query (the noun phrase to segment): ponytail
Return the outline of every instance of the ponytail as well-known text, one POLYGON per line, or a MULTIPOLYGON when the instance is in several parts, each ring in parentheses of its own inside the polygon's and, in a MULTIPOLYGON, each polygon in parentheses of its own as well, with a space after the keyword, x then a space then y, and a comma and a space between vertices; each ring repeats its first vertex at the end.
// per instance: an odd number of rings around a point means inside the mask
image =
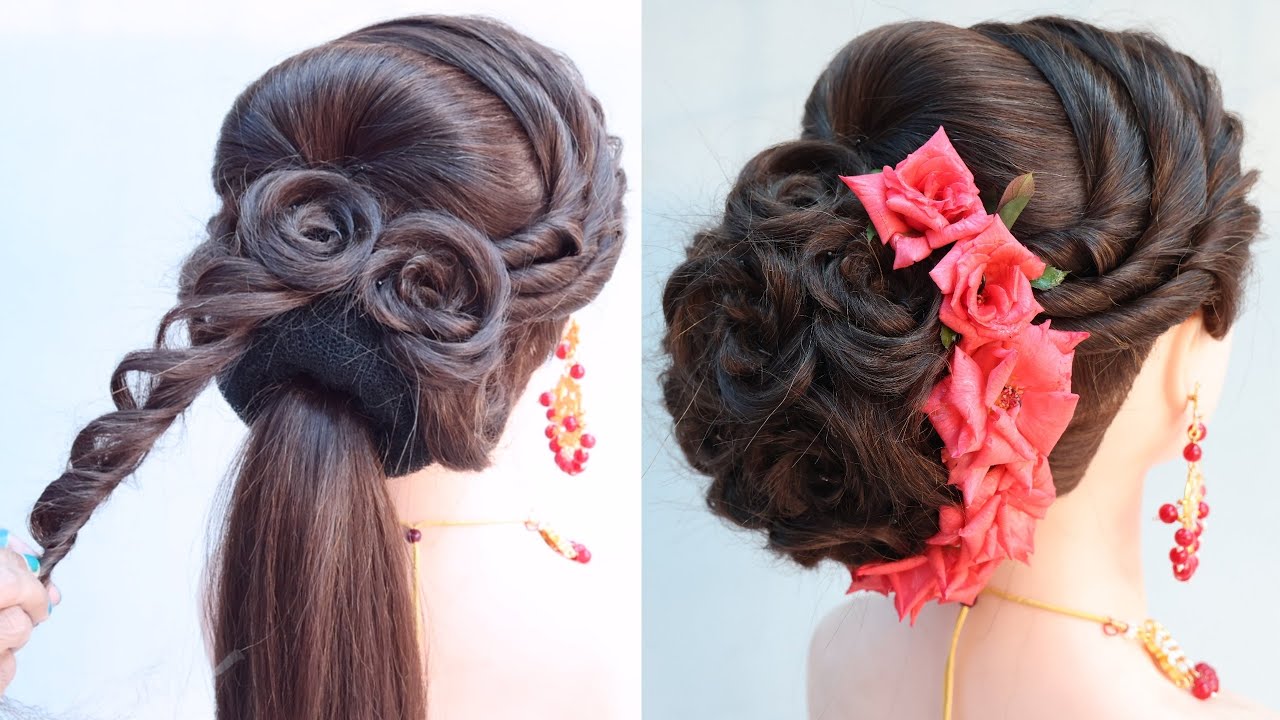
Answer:
POLYGON ((215 688, 219 719, 307 718, 317 720, 346 720, 350 718, 425 718, 425 673, 417 645, 407 545, 393 510, 385 478, 366 423, 350 409, 347 397, 296 381, 277 393, 253 424, 239 464, 209 598, 214 640, 215 688))

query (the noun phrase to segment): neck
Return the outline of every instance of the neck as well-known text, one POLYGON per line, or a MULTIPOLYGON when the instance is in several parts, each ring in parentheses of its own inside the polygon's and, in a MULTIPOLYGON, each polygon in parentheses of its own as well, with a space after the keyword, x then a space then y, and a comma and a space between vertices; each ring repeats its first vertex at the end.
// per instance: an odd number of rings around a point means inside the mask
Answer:
POLYGON ((502 437, 490 455, 490 466, 480 471, 457 471, 433 464, 411 474, 389 480, 389 489, 398 517, 403 524, 415 523, 524 520, 530 512, 557 505, 564 490, 563 475, 555 468, 543 431, 542 407, 536 402, 539 392, 552 384, 558 368, 548 367, 537 370, 522 396, 516 402, 502 437))
POLYGON ((1006 562, 997 572, 989 585, 1001 590, 1058 605, 1138 622, 1148 616, 1141 558, 1142 487, 1148 468, 1140 453, 1120 452, 1114 439, 1132 437, 1118 420, 1103 444, 1077 488, 1056 500, 1036 529, 1034 551, 1029 564, 1006 562))
POLYGON ((1186 406, 1168 403, 1168 378, 1161 373, 1176 342, 1168 332, 1156 342, 1123 403, 1110 424, 1080 483, 1070 492, 1059 496, 1036 527, 1034 552, 1028 565, 1009 561, 998 570, 990 583, 993 587, 1046 602, 1131 621, 1139 621, 1148 617, 1141 559, 1141 524, 1151 521, 1155 508, 1142 508, 1144 479, 1153 465, 1173 456, 1185 441, 1180 431, 1187 424, 1186 406))
MULTIPOLYGON (((505 436, 492 454, 490 466, 482 471, 456 471, 434 464, 408 475, 389 480, 389 489, 398 517, 403 524, 424 523, 522 520, 528 515, 538 494, 536 490, 537 478, 518 472, 514 456, 521 454, 505 436)), ((524 458, 534 456, 533 452, 525 451, 524 458)))

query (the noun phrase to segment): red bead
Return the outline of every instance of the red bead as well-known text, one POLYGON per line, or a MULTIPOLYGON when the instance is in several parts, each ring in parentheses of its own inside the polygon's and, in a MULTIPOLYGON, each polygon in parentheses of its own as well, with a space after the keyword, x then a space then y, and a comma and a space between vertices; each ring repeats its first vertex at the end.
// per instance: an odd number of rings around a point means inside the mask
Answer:
POLYGON ((1215 670, 1206 663, 1200 663, 1196 665, 1197 680, 1207 685, 1211 692, 1215 693, 1220 690, 1220 682, 1215 670))
POLYGON ((1159 516, 1162 521, 1170 524, 1176 522, 1178 519, 1179 512, 1177 507, 1171 503, 1166 503, 1159 508, 1159 516))
POLYGON ((1185 547, 1192 545, 1195 541, 1196 537, 1193 531, 1181 526, 1175 533, 1174 538, 1176 544, 1180 546, 1185 547))
POLYGON ((596 444, 596 440, 595 436, 585 432, 581 437, 580 440, 582 447, 589 449, 593 448, 596 444))
POLYGON ((1207 700, 1212 696, 1213 692, 1210 686, 1206 683, 1196 681, 1192 686, 1191 691, 1195 698, 1202 700, 1207 700))
POLYGON ((575 552, 574 560, 579 563, 586 564, 590 562, 592 556, 588 548, 581 544, 576 542, 572 544, 572 546, 575 552))
POLYGON ((554 453, 559 453, 561 449, 561 446, 557 438, 552 438, 549 443, 550 450, 554 453))
POLYGON ((1184 564, 1176 564, 1173 569, 1175 578, 1180 581, 1185 582, 1190 580, 1198 568, 1198 558, 1194 555, 1190 555, 1184 564))
POLYGON ((546 413, 546 418, 549 420, 556 420, 557 412, 555 408, 549 408, 546 413))
POLYGON ((567 431, 572 432, 576 431, 578 428, 578 422, 576 416, 567 416, 562 422, 563 426, 567 431))
POLYGON ((570 468, 571 474, 577 474, 581 472, 583 468, 582 463, 575 460, 570 462, 570 468))
POLYGON ((1210 506, 1205 502, 1201 501, 1198 506, 1198 511, 1197 515, 1199 519, 1205 519, 1209 514, 1210 510, 1210 506))
POLYGON ((539 398, 539 402, 542 406, 546 407, 550 407, 552 405, 553 399, 552 393, 548 391, 540 394, 539 398))
POLYGON ((1202 441, 1207 437, 1207 429, 1204 423, 1199 423, 1194 426, 1188 426, 1189 434, 1195 434, 1197 442, 1202 441))
POLYGON ((1188 557, 1188 551, 1182 547, 1175 547, 1170 550, 1169 556, 1171 561, 1176 565, 1184 564, 1188 557))
POLYGON ((1183 455, 1188 462, 1194 462, 1199 461, 1202 457, 1202 449, 1197 443, 1190 443, 1184 448, 1183 455))
POLYGON ((570 349, 568 342, 561 342, 556 349, 555 354, 558 359, 566 359, 570 349))
POLYGON ((588 462, 589 455, 585 449, 579 448, 575 450, 573 458, 575 462, 582 463, 588 462))
POLYGON ((557 432, 557 425, 551 424, 546 426, 545 432, 545 436, 549 439, 554 438, 557 432))
POLYGON ((583 365, 579 363, 575 363, 570 369, 570 374, 573 379, 582 379, 585 374, 585 369, 583 365))
POLYGON ((411 543, 417 543, 423 538, 420 530, 416 528, 410 528, 407 530, 406 537, 407 541, 411 543))
POLYGON ((1197 539, 1203 533, 1204 527, 1203 523, 1197 522, 1195 526, 1194 533, 1197 539))

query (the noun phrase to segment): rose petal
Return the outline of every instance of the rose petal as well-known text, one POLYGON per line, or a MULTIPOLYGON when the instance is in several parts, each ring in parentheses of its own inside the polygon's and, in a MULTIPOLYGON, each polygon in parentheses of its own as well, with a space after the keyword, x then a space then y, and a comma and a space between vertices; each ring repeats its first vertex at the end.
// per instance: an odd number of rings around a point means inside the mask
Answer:
POLYGON ((1046 455, 1050 453, 1069 424, 1077 405, 1078 395, 1068 392, 1025 392, 1021 399, 1021 405, 1016 424, 1020 435, 1041 454, 1046 455))
POLYGON ((962 350, 957 347, 952 356, 951 373, 935 386, 923 409, 942 438, 950 456, 956 457, 979 448, 984 439, 987 413, 983 398, 985 379, 979 366, 962 350))
POLYGON ((925 560, 922 556, 915 556, 901 560, 868 564, 858 567, 854 572, 855 578, 859 579, 877 575, 887 575, 912 569, 914 567, 924 564, 925 560))
POLYGON ((995 558, 998 529, 995 525, 997 515, 1003 503, 999 496, 991 495, 982 506, 975 508, 971 505, 966 518, 966 523, 960 534, 964 545, 975 562, 982 562, 995 558))
POLYGON ((925 234, 931 247, 936 248, 977 236, 985 230, 997 216, 987 214, 983 211, 977 211, 956 222, 936 230, 928 230, 925 234))
POLYGON ((908 266, 926 258, 931 254, 931 249, 925 237, 917 235, 897 234, 892 238, 890 243, 895 251, 895 256, 893 269, 897 270, 908 266))
POLYGON ((911 231, 910 227, 886 207, 885 187, 883 173, 873 173, 859 176, 841 176, 840 178, 859 199, 872 222, 882 242, 887 244, 893 236, 911 231))
POLYGON ((928 544, 939 545, 951 545, 957 543, 960 537, 960 532, 963 528, 965 515, 963 508, 956 505, 944 506, 940 509, 939 520, 940 530, 925 542, 928 544))

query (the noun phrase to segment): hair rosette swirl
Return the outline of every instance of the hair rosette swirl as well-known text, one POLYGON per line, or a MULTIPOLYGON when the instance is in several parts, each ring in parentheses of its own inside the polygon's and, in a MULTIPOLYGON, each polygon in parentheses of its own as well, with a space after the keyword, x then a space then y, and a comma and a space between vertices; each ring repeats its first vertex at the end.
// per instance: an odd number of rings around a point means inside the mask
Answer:
POLYGON ((943 295, 939 316, 945 329, 938 341, 950 347, 949 372, 936 384, 922 409, 943 441, 948 482, 960 489, 964 503, 941 508, 938 532, 926 541, 924 553, 892 562, 871 563, 851 568, 853 578, 849 591, 866 590, 892 595, 899 615, 914 620, 927 601, 973 603, 1000 563, 1010 559, 1027 562, 1033 549, 1034 528, 1056 496, 1048 456, 1071 420, 1079 397, 1070 391, 1074 349, 1089 334, 1054 330, 1048 321, 1031 323, 1043 311, 1033 291, 1052 289, 1065 275, 1036 258, 1008 229, 1034 190, 1029 175, 1014 180, 994 215, 984 211, 972 176, 941 127, 928 142, 897 165, 878 173, 841 178, 864 205, 877 235, 895 250, 895 270, 930 257, 935 249, 951 246, 929 274, 943 295))
POLYGON ((501 359, 501 342, 511 295, 511 281, 505 263, 494 242, 477 227, 447 212, 419 211, 399 216, 387 224, 361 278, 361 301, 373 318, 391 332, 395 342, 411 345, 419 361, 454 380, 475 381, 487 375, 501 359))
POLYGON ((308 293, 332 292, 346 287, 360 275, 382 231, 382 217, 378 202, 366 188, 342 174, 322 169, 292 169, 272 171, 255 180, 245 191, 238 204, 239 214, 235 235, 240 251, 257 262, 280 283, 290 289, 308 293))
POLYGON ((397 337, 414 344, 416 352, 452 368, 471 367, 463 375, 479 377, 493 369, 513 289, 507 266, 493 239, 471 223, 446 211, 421 210, 384 220, 378 199, 363 185, 337 172, 321 169, 271 171, 248 185, 238 205, 239 217, 234 235, 238 252, 264 269, 273 283, 304 294, 297 302, 331 293, 350 293, 373 320, 397 337))

